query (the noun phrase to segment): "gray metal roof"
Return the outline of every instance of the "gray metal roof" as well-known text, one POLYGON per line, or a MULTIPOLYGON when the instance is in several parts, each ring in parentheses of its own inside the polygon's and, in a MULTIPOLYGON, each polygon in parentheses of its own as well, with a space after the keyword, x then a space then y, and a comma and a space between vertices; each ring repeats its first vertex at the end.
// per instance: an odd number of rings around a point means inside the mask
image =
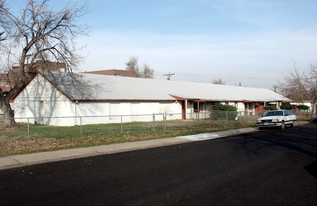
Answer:
POLYGON ((206 101, 251 101, 256 102, 287 101, 291 101, 291 100, 268 89, 225 85, 220 85, 208 83, 183 82, 179 81, 172 81, 152 79, 137 78, 114 76, 92 74, 82 73, 76 74, 78 81, 75 81, 71 78, 69 73, 53 72, 39 71, 61 91, 71 99, 74 100, 100 101, 105 100, 135 100, 152 101, 175 100, 174 96, 186 99, 198 99, 206 101))

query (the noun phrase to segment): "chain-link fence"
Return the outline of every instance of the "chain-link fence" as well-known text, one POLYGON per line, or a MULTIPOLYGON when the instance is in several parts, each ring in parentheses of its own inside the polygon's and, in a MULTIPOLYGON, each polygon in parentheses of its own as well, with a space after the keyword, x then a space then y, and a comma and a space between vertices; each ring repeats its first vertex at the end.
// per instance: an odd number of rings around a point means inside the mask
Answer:
MULTIPOLYGON (((254 116, 249 116, 247 112, 216 111, 211 112, 191 113, 165 113, 155 114, 133 115, 116 115, 94 116, 61 117, 40 117, 16 118, 15 121, 26 128, 28 137, 32 136, 32 128, 37 129, 41 126, 50 125, 50 122, 59 123, 58 125, 62 125, 71 122, 75 126, 58 126, 64 130, 74 131, 82 135, 88 135, 95 132, 117 132, 141 130, 166 130, 169 128, 177 128, 199 126, 206 126, 216 124, 224 124, 231 121, 242 122, 252 121, 258 117, 254 116), (40 124, 41 121, 47 124, 40 124)), ((4 116, 0 117, 0 123, 4 123, 4 116)), ((47 126, 44 128, 50 129, 47 126)))
POLYGON ((297 116, 311 116, 312 112, 308 110, 290 110, 292 114, 293 114, 297 116))
MULTIPOLYGON (((220 127, 227 124, 246 123, 255 124, 257 119, 264 114, 255 115, 247 111, 207 111, 209 112, 191 113, 163 113, 155 114, 133 115, 116 115, 94 116, 61 117, 40 117, 16 118, 15 121, 19 123, 20 127, 25 128, 24 136, 31 137, 35 132, 39 132, 43 135, 46 136, 52 135, 57 137, 65 135, 78 136, 87 136, 99 134, 122 132, 149 131, 162 131, 170 129, 180 130, 190 128, 208 128, 217 126, 220 127), (66 123, 70 123, 74 126, 59 126, 53 125, 49 126, 51 122, 58 123, 57 125, 62 125, 66 123), (41 124, 42 122, 46 124, 41 124)), ((295 115, 311 115, 307 112, 301 112, 295 111, 295 115)), ((0 125, 3 125, 4 117, 0 115, 0 125)))

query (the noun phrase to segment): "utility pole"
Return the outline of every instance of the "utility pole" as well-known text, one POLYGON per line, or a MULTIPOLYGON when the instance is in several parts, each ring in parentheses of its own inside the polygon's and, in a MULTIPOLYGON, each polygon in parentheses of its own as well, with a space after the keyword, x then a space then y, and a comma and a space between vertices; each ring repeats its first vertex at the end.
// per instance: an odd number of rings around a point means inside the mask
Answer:
POLYGON ((167 74, 163 74, 163 76, 168 76, 167 80, 170 80, 171 76, 175 75, 175 73, 169 73, 167 74))

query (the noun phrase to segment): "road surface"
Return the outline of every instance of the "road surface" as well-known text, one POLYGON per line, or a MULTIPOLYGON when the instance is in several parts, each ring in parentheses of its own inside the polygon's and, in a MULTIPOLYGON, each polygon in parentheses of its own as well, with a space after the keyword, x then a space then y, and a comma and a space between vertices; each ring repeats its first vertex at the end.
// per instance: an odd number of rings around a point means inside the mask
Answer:
POLYGON ((317 124, 309 124, 295 128, 288 128, 283 131, 279 129, 267 129, 258 132, 217 139, 143 150, 50 163, 0 171, 0 205, 142 205, 282 205, 317 205, 317 124))

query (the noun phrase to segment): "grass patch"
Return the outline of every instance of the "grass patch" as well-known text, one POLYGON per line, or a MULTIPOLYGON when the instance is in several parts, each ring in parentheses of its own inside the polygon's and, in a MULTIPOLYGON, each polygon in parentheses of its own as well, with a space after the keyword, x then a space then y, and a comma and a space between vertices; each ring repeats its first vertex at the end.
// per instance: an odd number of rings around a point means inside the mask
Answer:
POLYGON ((297 120, 298 121, 311 121, 311 116, 306 116, 298 115, 296 116, 297 120))
POLYGON ((172 121, 168 121, 166 131, 164 128, 164 122, 155 122, 156 129, 153 130, 153 122, 141 122, 123 123, 123 132, 121 132, 121 124, 107 124, 85 125, 82 127, 83 135, 81 135, 81 130, 80 126, 68 127, 64 127, 37 125, 30 125, 30 139, 28 136, 27 124, 19 124, 17 127, 5 129, 0 129, 0 156, 7 156, 11 155, 64 149, 101 145, 126 142, 138 141, 188 135, 240 128, 255 126, 255 121, 249 121, 245 123, 237 121, 225 121, 195 120, 176 120, 172 121))

